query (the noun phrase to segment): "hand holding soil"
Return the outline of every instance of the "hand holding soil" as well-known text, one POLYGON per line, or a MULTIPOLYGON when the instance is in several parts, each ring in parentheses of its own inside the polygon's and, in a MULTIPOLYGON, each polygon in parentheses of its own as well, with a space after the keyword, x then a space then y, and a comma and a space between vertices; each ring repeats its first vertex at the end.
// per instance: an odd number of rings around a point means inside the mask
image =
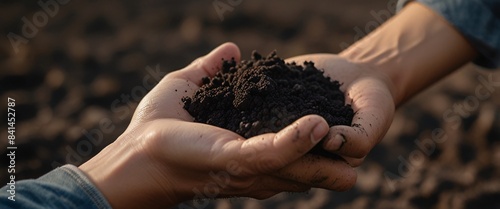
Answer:
POLYGON ((350 165, 355 166, 360 165, 364 158, 377 143, 379 143, 389 128, 391 124, 395 109, 393 94, 394 91, 393 86, 389 79, 379 72, 375 71, 369 66, 351 62, 341 56, 329 54, 313 54, 309 55, 304 55, 287 59, 288 63, 292 61, 299 63, 306 61, 310 61, 314 62, 316 67, 324 70, 326 75, 334 75, 336 80, 343 84, 340 88, 345 94, 346 103, 351 105, 355 113, 352 121, 352 125, 340 125, 331 127, 328 137, 323 143, 324 149, 340 155, 349 162, 350 165))
POLYGON ((239 61, 239 49, 233 44, 224 44, 205 56, 196 60, 184 69, 170 73, 153 89, 144 97, 137 109, 127 130, 114 142, 96 156, 79 167, 87 174, 115 208, 128 207, 142 207, 153 208, 171 206, 192 198, 206 198, 244 196, 262 199, 270 197, 281 192, 297 192, 306 191, 312 187, 317 187, 340 191, 347 190, 355 184, 356 172, 345 162, 306 154, 311 149, 328 133, 328 125, 324 119, 316 115, 308 115, 299 119, 277 133, 262 134, 244 140, 237 134, 228 130, 201 123, 194 123, 193 119, 183 107, 181 98, 191 95, 199 88, 203 77, 213 77, 220 67, 221 58, 228 59, 232 57, 239 61), (199 195, 192 191, 200 191, 199 195))

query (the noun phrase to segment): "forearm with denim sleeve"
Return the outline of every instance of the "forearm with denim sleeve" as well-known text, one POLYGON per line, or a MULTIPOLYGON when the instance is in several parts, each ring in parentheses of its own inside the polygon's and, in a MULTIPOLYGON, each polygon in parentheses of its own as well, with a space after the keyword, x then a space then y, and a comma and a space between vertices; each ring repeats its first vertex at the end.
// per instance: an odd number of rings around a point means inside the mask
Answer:
POLYGON ((42 209, 48 208, 52 209, 63 208, 107 209, 111 207, 107 201, 101 193, 85 175, 84 173, 75 166, 71 165, 66 165, 56 169, 37 179, 27 180, 22 180, 15 183, 15 196, 12 196, 12 191, 9 193, 10 185, 6 185, 0 189, 0 208, 7 209, 12 208, 19 208, 42 209))
MULTIPOLYGON (((474 61, 474 63, 487 68, 496 68, 500 67, 500 1, 496 0, 415 0, 430 8, 440 15, 458 30, 471 44, 478 52, 479 56, 474 61)), ((399 4, 403 5, 408 1, 404 1, 399 4)))
POLYGON ((409 2, 400 12, 362 39, 352 45, 347 49, 340 53, 341 56, 355 63, 366 65, 386 76, 392 81, 394 102, 397 107, 415 95, 478 56, 477 52, 469 41, 444 18, 422 3, 416 2, 409 2))

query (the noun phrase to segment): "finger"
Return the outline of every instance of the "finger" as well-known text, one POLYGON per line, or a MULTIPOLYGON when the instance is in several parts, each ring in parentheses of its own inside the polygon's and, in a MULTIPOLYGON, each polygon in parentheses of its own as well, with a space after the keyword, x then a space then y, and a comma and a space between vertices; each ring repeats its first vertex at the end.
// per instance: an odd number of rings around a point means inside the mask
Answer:
POLYGON ((364 160, 366 157, 367 156, 360 158, 355 158, 343 156, 340 156, 352 167, 357 167, 361 165, 364 161, 364 160))
POLYGON ((359 158, 366 156, 369 152, 383 137, 390 126, 395 108, 389 91, 383 88, 384 85, 380 84, 378 80, 368 78, 361 81, 359 81, 360 85, 351 85, 347 91, 350 98, 346 98, 346 100, 352 99, 352 106, 355 112, 351 126, 340 125, 331 127, 329 135, 323 143, 323 148, 331 152, 348 157, 359 158))
POLYGON ((327 134, 329 129, 327 123, 322 117, 315 115, 308 115, 299 119, 276 134, 272 133, 260 135, 246 140, 241 143, 239 150, 230 157, 235 158, 247 169, 250 174, 264 174, 271 173, 286 166, 299 158, 305 154, 311 149, 327 134))
POLYGON ((317 144, 328 133, 329 129, 328 125, 322 117, 315 115, 309 115, 301 118, 296 121, 276 134, 272 133, 264 134, 245 140, 236 133, 220 128, 205 124, 195 123, 169 119, 159 120, 155 123, 151 124, 150 127, 155 127, 161 131, 157 138, 168 139, 170 140, 160 140, 157 146, 166 148, 164 151, 170 156, 174 156, 179 157, 174 159, 183 159, 183 163, 190 165, 195 165, 201 169, 230 170, 234 170, 233 175, 242 176, 251 176, 271 173, 289 164, 305 154, 317 144), (181 157, 188 153, 192 153, 189 158, 181 157), (190 143, 186 143, 185 139, 192 139, 190 143))
POLYGON ((280 178, 272 176, 267 176, 262 183, 262 185, 264 185, 266 189, 270 191, 281 192, 305 192, 310 190, 311 186, 308 185, 300 182, 288 180, 289 179, 280 178))
POLYGON ((233 43, 228 42, 221 45, 213 50, 208 54, 195 60, 189 65, 183 69, 169 74, 170 78, 178 78, 185 79, 196 84, 196 85, 200 86, 202 82, 202 77, 212 77, 221 69, 222 65, 222 60, 229 60, 234 58, 236 61, 240 61, 240 52, 238 47, 233 43))
POLYGON ((240 175, 255 175, 272 173, 282 168, 301 157, 311 149, 327 134, 329 129, 328 125, 324 119, 317 115, 308 115, 299 119, 276 134, 272 133, 264 134, 253 137, 246 140, 231 141, 226 145, 226 149, 234 150, 223 160, 235 160, 240 164, 243 171, 240 175))
POLYGON ((224 194, 222 194, 222 197, 227 196, 243 196, 261 199, 269 198, 269 197, 282 192, 304 192, 310 190, 311 187, 305 184, 298 182, 272 176, 268 175, 259 176, 248 178, 237 178, 233 177, 229 183, 227 187, 225 187, 224 194))
POLYGON ((253 198, 260 199, 265 199, 270 198, 270 197, 283 192, 294 192, 294 193, 310 191, 311 187, 305 184, 299 182, 287 180, 288 179, 279 178, 271 176, 267 176, 265 177, 261 177, 262 181, 259 182, 259 185, 263 187, 256 192, 253 193, 255 194, 250 196, 253 198), (269 196, 265 196, 261 194, 266 194, 269 196))
POLYGON ((275 176, 303 183, 313 187, 323 188, 336 191, 344 191, 353 187, 356 181, 357 175, 353 168, 343 161, 339 160, 333 160, 316 155, 308 154, 284 168, 279 170, 278 172, 274 174, 275 176))

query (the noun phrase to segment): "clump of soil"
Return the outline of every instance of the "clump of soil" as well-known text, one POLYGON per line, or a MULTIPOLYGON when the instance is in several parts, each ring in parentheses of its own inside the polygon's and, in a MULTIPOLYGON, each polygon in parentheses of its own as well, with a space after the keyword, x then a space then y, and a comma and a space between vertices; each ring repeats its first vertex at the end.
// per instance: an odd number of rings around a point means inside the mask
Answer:
MULTIPOLYGON (((254 50, 251 60, 244 60, 237 64, 234 59, 230 60, 223 60, 222 69, 212 78, 207 77, 202 79, 203 84, 192 97, 183 97, 184 108, 193 116, 195 121, 221 127, 237 133, 246 138, 269 132, 277 132, 301 117, 311 114, 316 114, 321 116, 328 122, 329 126, 340 125, 351 125, 353 114, 352 108, 344 103, 344 93, 338 88, 342 85, 337 81, 324 76, 323 72, 317 69, 312 62, 305 62, 303 66, 292 63, 286 63, 274 52, 264 58, 254 50)), ((329 153, 317 145, 310 153, 332 157, 329 153)))

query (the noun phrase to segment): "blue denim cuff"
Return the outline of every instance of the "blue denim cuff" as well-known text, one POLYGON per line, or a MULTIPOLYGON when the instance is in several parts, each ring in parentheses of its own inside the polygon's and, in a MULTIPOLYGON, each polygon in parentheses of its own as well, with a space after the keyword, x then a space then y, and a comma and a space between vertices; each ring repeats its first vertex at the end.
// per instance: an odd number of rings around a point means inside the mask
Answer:
MULTIPOLYGON (((488 68, 496 68, 500 67, 500 1, 496 0, 416 0, 432 9, 443 17, 459 31, 464 35, 464 36, 480 54, 478 58, 473 62, 476 64, 488 68)), ((401 8, 408 0, 398 2, 398 8, 401 8)))
POLYGON ((73 165, 65 165, 54 170, 35 180, 23 180, 15 183, 15 202, 8 198, 13 195, 9 191, 9 184, 0 189, 0 205, 4 208, 31 208, 35 209, 56 208, 75 208, 98 209, 109 209, 111 207, 103 195, 86 176, 83 172, 73 165))

